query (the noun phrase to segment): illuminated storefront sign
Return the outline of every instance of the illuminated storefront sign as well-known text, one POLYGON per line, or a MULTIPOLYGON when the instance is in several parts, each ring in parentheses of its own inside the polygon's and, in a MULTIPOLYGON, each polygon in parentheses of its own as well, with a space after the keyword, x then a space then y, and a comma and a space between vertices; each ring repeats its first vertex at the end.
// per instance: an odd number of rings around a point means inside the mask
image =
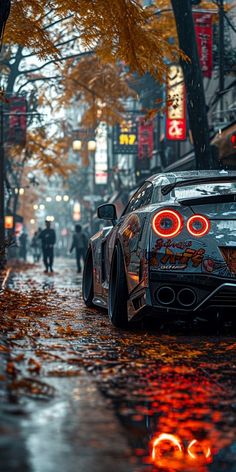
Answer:
POLYGON ((73 211, 73 220, 75 221, 79 221, 81 218, 81 206, 79 202, 75 202, 74 204, 73 211))
POLYGON ((133 119, 128 119, 119 124, 114 127, 113 138, 113 152, 116 154, 136 154, 138 151, 138 143, 137 128, 137 124, 133 119))
POLYGON ((177 65, 171 65, 169 68, 167 86, 167 101, 166 124, 166 138, 169 140, 186 140, 186 104, 185 89, 183 73, 181 66, 177 65))
POLYGON ((104 123, 100 123, 97 129, 96 137, 96 141, 95 164, 95 184, 98 185, 107 184, 108 163, 108 159, 107 154, 108 154, 107 145, 107 125, 104 123))
POLYGON ((5 229, 12 229, 13 227, 13 216, 7 216, 9 215, 5 216, 5 229))

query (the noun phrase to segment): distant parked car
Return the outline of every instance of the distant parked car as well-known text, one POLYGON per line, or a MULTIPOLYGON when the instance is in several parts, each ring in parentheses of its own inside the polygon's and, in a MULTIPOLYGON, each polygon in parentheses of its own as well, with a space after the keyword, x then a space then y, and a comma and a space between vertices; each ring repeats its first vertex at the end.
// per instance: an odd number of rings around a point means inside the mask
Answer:
POLYGON ((221 171, 192 171, 188 172, 155 175, 144 183, 131 198, 121 217, 117 221, 115 205, 109 204, 101 205, 98 209, 98 217, 110 223, 91 238, 86 258, 83 277, 83 298, 87 306, 98 306, 107 308, 112 323, 118 327, 125 327, 130 319, 138 314, 168 317, 172 314, 177 317, 183 313, 189 317, 201 314, 206 314, 212 310, 225 313, 231 311, 236 315, 236 173, 221 171))

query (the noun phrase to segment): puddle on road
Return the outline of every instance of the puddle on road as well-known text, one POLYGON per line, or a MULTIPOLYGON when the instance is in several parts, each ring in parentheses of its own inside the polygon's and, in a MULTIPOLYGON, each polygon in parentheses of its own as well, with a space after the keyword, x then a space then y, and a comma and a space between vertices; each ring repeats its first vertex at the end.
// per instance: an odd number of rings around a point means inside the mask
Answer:
POLYGON ((151 327, 133 329, 130 333, 117 330, 111 326, 105 313, 89 309, 85 309, 79 296, 80 290, 75 279, 72 289, 68 281, 63 287, 61 279, 56 275, 53 285, 45 286, 45 281, 42 276, 39 284, 28 278, 29 294, 24 296, 11 292, 7 301, 14 307, 14 316, 7 322, 11 324, 12 330, 9 336, 13 351, 13 362, 16 378, 28 375, 39 380, 41 375, 48 380, 49 386, 51 378, 64 377, 77 376, 84 369, 92 375, 101 392, 112 401, 117 415, 121 422, 133 451, 132 462, 134 471, 174 471, 191 472, 222 471, 233 472, 236 468, 236 337, 230 337, 228 330, 220 337, 207 336, 203 329, 190 333, 186 330, 173 325, 169 331, 152 331, 151 327), (24 357, 14 362, 24 352, 24 357))

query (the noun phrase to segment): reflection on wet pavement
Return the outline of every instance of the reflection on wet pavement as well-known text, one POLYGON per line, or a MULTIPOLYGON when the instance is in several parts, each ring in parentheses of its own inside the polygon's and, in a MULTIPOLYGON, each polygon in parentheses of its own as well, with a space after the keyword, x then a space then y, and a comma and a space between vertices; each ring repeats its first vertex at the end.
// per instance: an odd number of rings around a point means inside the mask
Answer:
MULTIPOLYGON (((117 330, 111 326, 105 312, 85 308, 81 299, 81 277, 75 277, 70 266, 66 268, 63 262, 54 276, 45 276, 38 267, 16 274, 12 279, 6 301, 2 300, 1 313, 10 302, 15 312, 7 317, 8 339, 11 344, 11 360, 8 366, 11 392, 21 403, 30 397, 32 402, 37 401, 37 395, 48 400, 47 414, 53 416, 57 408, 63 409, 57 402, 57 391, 62 386, 67 393, 59 400, 65 402, 70 398, 79 403, 80 391, 76 381, 83 378, 91 377, 91 386, 96 385, 104 396, 104 400, 116 414, 122 426, 124 436, 131 449, 125 449, 125 462, 119 470, 148 471, 236 471, 236 338, 230 323, 222 328, 221 335, 208 334, 201 322, 190 328, 178 323, 164 326, 159 329, 148 324, 132 326, 131 333, 117 330)), ((31 443, 31 451, 41 439, 38 422, 34 435, 29 425, 27 444, 31 443)), ((73 435, 79 427, 73 414, 73 435)), ((31 412, 31 419, 27 419, 30 426, 37 412, 31 412)), ((111 470, 109 464, 104 469, 101 456, 101 471, 111 470)), ((76 454, 69 448, 72 461, 76 461, 76 454)), ((42 472, 35 465, 30 470, 42 472)), ((95 432, 101 418, 95 424, 95 432)), ((120 457, 120 448, 115 455, 120 457)), ((93 401, 90 406, 93 412, 94 405, 93 401)), ((65 409, 70 416, 71 411, 65 409)), ((63 447, 68 448, 68 442, 63 447)))

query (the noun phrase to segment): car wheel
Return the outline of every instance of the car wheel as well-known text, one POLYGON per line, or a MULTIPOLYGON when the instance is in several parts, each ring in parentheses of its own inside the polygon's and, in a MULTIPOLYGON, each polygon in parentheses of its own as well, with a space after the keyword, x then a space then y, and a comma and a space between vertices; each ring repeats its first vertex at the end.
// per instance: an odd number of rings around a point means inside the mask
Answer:
POLYGON ((92 252, 91 248, 89 248, 86 255, 85 260, 83 274, 82 293, 83 299, 87 307, 92 307, 94 306, 93 302, 94 294, 93 273, 93 263, 92 252))
POLYGON ((122 251, 119 244, 115 246, 113 254, 111 266, 109 287, 108 302, 108 312, 110 319, 112 323, 115 327, 123 328, 127 327, 128 323, 128 312, 127 307, 128 293, 127 284, 124 261, 122 251))

